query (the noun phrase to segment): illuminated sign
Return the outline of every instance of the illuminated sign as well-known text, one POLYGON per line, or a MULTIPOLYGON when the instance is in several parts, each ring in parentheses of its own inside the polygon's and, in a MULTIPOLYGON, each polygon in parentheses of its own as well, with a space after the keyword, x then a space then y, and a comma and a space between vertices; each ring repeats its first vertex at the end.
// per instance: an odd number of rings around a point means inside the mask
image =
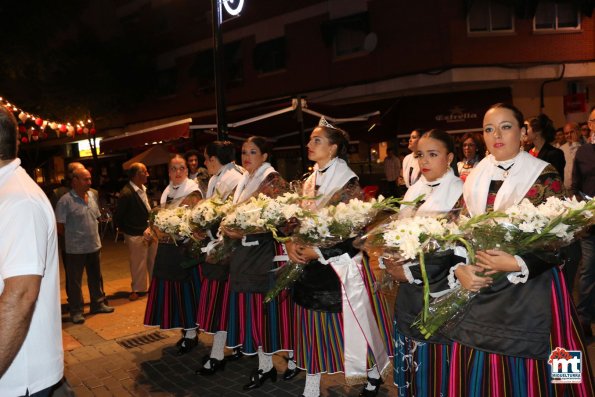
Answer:
MULTIPOLYGON (((78 145, 79 156, 82 157, 91 157, 92 155, 90 144, 88 139, 76 142, 78 145)), ((98 155, 101 151, 100 148, 100 143, 102 138, 95 138, 96 151, 98 155)))
POLYGON ((233 16, 238 16, 242 10, 244 4, 244 0, 221 0, 222 3, 227 13, 233 16))

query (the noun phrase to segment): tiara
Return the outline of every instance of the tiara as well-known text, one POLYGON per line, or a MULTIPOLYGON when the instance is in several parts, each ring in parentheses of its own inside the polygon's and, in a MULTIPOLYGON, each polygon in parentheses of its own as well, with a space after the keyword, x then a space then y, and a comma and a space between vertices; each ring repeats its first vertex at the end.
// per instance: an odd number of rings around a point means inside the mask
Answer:
POLYGON ((318 125, 320 127, 324 127, 333 129, 337 129, 338 128, 334 126, 330 123, 323 117, 320 118, 318 125))

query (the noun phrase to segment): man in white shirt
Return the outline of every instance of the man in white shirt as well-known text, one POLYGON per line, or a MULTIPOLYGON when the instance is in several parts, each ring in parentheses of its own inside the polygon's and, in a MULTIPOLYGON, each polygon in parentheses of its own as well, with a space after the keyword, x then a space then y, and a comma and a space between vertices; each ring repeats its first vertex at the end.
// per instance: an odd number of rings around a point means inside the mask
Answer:
POLYGON ((564 177, 564 184, 567 189, 570 189, 572 184, 572 173, 575 155, 578 149, 581 145, 581 137, 578 123, 570 122, 563 127, 566 142, 559 148, 563 151, 565 158, 565 165, 563 179, 564 177))
POLYGON ((384 161, 384 170, 387 181, 387 188, 385 192, 387 196, 397 196, 398 179, 401 174, 401 163, 399 159, 396 155, 393 148, 387 148, 387 155, 384 161))
POLYGON ((0 396, 50 396, 55 385, 63 378, 63 359, 57 239, 55 217, 50 203, 45 194, 20 166, 20 161, 17 157, 17 123, 12 113, 0 106, 0 228, 2 235, 0 244, 0 396))

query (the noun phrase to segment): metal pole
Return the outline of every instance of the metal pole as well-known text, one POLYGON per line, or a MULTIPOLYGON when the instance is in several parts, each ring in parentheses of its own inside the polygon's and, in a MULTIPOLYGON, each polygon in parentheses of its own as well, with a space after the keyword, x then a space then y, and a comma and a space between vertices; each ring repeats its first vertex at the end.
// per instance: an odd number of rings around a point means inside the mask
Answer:
POLYGON ((217 122, 218 130, 217 132, 218 140, 228 140, 228 130, 226 116, 226 105, 224 91, 224 77, 223 75, 224 63, 223 42, 221 30, 222 16, 222 0, 211 0, 212 12, 213 42, 213 51, 214 69, 217 122))
POLYGON ((298 123, 298 127, 300 135, 300 142, 302 170, 302 174, 305 174, 307 171, 307 163, 308 159, 307 155, 305 135, 303 117, 302 107, 301 100, 301 96, 297 96, 296 118, 298 123))

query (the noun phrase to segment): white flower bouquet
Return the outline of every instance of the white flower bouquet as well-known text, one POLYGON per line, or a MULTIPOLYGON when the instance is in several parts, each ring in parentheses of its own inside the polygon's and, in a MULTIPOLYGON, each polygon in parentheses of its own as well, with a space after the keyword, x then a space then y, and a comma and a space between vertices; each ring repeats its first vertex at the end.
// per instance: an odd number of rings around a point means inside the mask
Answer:
MULTIPOLYGON (((378 200, 364 201, 355 198, 346 203, 341 203, 324 207, 314 212, 304 211, 295 217, 299 220, 299 226, 295 228, 293 234, 284 241, 290 240, 303 245, 314 246, 320 248, 328 248, 348 239, 356 237, 373 221, 380 211, 387 210, 396 211, 395 203, 400 202, 395 198, 386 199, 380 196, 378 200)), ((275 285, 266 295, 265 302, 270 301, 285 289, 290 288, 299 278, 303 272, 302 265, 288 261, 285 265, 277 270, 277 281, 275 285)))
POLYGON ((188 207, 184 206, 179 206, 177 207, 159 207, 152 210, 150 218, 150 224, 156 228, 162 233, 169 235, 174 242, 186 239, 192 236, 192 230, 189 223, 189 217, 190 211, 188 207))
POLYGON ((277 232, 279 228, 288 222, 293 218, 298 218, 303 215, 303 211, 299 204, 300 196, 294 193, 286 193, 275 198, 269 197, 261 193, 257 196, 251 198, 245 202, 238 205, 222 220, 221 225, 222 230, 243 235, 271 232, 277 237, 277 232))
MULTIPOLYGON (((552 252, 571 243, 583 230, 594 224, 595 199, 585 202, 580 202, 575 199, 562 200, 551 196, 543 203, 536 207, 528 200, 523 200, 520 204, 510 207, 504 213, 489 213, 470 218, 460 219, 459 227, 464 235, 457 240, 466 246, 471 263, 475 263, 475 250, 497 249, 516 255, 531 252, 552 252)), ((473 292, 457 286, 450 292, 433 301, 428 309, 419 315, 415 323, 425 337, 428 338, 445 326, 451 326, 457 323, 473 298, 482 291, 473 292)), ((508 273, 500 272, 489 276, 496 279, 506 275, 508 273)))

